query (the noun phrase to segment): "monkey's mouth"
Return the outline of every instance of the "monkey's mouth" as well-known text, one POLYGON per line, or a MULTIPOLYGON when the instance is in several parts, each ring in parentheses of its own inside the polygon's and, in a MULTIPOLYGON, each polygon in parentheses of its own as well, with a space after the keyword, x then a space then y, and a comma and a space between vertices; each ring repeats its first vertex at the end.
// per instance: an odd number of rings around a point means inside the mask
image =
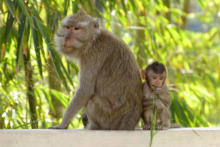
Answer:
POLYGON ((161 87, 156 87, 155 90, 161 90, 161 87))
POLYGON ((158 87, 154 85, 151 85, 152 90, 153 89, 156 89, 158 87))
POLYGON ((65 44, 63 48, 64 52, 68 53, 72 51, 73 49, 73 47, 71 46, 67 46, 65 44))
POLYGON ((151 85, 151 89, 153 90, 157 90, 161 88, 162 87, 159 87, 155 85, 151 85))

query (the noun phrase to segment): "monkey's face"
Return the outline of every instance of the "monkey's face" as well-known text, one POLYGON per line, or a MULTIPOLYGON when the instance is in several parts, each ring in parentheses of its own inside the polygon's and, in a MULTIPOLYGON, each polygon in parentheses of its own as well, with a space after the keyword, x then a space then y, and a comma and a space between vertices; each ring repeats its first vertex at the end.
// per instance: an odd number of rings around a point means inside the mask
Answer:
POLYGON ((55 39, 56 47, 57 50, 67 55, 72 55, 83 52, 82 50, 89 47, 96 37, 99 32, 99 25, 97 19, 95 19, 86 14, 84 11, 80 11, 79 13, 65 17, 62 21, 61 23, 61 27, 60 27, 55 35, 55 39))
POLYGON ((157 88, 161 88, 163 85, 166 78, 166 72, 160 73, 162 74, 158 74, 154 73, 151 69, 147 74, 147 76, 149 81, 149 85, 153 91, 154 90, 157 88))

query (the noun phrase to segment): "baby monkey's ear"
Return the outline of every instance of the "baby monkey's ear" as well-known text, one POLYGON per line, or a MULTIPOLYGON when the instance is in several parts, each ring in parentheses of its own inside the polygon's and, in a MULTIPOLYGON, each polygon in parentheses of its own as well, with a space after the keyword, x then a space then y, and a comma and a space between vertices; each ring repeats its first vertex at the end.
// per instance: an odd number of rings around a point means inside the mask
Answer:
POLYGON ((99 20, 96 18, 93 19, 94 25, 94 27, 98 29, 99 27, 99 20))
POLYGON ((146 72, 143 68, 141 71, 141 75, 142 79, 144 79, 145 81, 146 77, 146 72))

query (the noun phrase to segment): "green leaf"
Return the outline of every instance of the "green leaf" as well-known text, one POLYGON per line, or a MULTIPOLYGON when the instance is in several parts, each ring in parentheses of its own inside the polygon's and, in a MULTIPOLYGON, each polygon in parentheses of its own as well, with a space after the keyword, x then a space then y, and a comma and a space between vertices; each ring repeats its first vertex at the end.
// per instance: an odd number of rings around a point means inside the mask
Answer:
POLYGON ((44 89, 41 89, 41 90, 43 93, 48 102, 50 107, 53 112, 55 112, 55 109, 53 105, 51 97, 48 90, 44 89))
POLYGON ((62 92, 51 89, 50 88, 50 93, 51 91, 52 95, 54 95, 57 100, 65 107, 67 107, 69 103, 68 99, 67 98, 62 92))
POLYGON ((129 0, 129 2, 131 5, 134 12, 138 9, 136 9, 136 5, 134 1, 134 0, 129 0))
POLYGON ((186 115, 185 116, 184 110, 187 109, 183 107, 180 101, 176 96, 174 96, 174 100, 172 104, 174 108, 175 113, 177 114, 178 118, 182 125, 183 123, 184 126, 188 126, 189 124, 189 122, 186 115))
POLYGON ((5 45, 7 41, 10 33, 11 32, 14 20, 13 16, 10 14, 8 14, 6 25, 6 27, 4 37, 5 45))
POLYGON ((18 4, 22 11, 26 16, 30 16, 26 7, 23 1, 21 0, 17 0, 18 2, 18 4))
POLYGON ((34 18, 38 28, 39 28, 39 29, 41 33, 44 38, 50 53, 50 55, 52 58, 53 62, 55 66, 59 76, 63 82, 64 85, 66 89, 69 89, 64 75, 63 74, 60 67, 62 66, 62 63, 59 57, 55 51, 50 40, 49 36, 46 31, 45 27, 43 25, 40 20, 36 19, 40 17, 39 16, 38 14, 34 9, 34 13, 36 17, 37 15, 37 18, 34 18))
POLYGON ((64 16, 68 15, 67 14, 68 8, 69 8, 70 0, 65 0, 64 3, 64 16))
POLYGON ((12 1, 10 0, 6 0, 7 5, 12 16, 15 17, 14 7, 12 1))
POLYGON ((127 8, 125 4, 125 0, 123 0, 121 1, 122 7, 123 9, 126 14, 127 14, 126 11, 127 13, 127 8))
POLYGON ((73 13, 77 13, 79 9, 78 6, 79 1, 72 1, 72 11, 73 13))
POLYGON ((26 15, 25 17, 24 13, 21 13, 19 18, 20 22, 18 30, 18 35, 19 33, 17 41, 18 44, 16 52, 16 64, 17 66, 19 62, 21 57, 22 57, 22 53, 23 49, 22 51, 23 40, 25 29, 26 19, 26 15))
POLYGON ((42 72, 42 64, 41 60, 40 47, 39 37, 38 32, 36 28, 37 27, 36 22, 34 18, 35 17, 32 17, 34 24, 34 26, 32 26, 32 33, 34 44, 35 51, 37 59, 37 61, 39 72, 41 76, 42 77, 43 77, 42 72))
POLYGON ((33 24, 33 22, 31 18, 28 10, 26 6, 27 5, 25 5, 23 0, 17 0, 18 4, 18 5, 21 9, 22 11, 25 15, 30 23, 33 24))

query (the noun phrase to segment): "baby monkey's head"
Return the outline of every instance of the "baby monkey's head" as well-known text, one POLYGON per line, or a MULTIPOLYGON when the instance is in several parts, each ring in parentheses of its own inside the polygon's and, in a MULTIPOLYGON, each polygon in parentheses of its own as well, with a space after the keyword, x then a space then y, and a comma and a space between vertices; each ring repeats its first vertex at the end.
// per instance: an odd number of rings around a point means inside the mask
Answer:
POLYGON ((166 71, 165 67, 162 63, 156 62, 155 62, 151 64, 144 70, 142 70, 142 76, 146 81, 148 85, 152 90, 156 90, 156 88, 161 88, 164 84, 166 77, 166 71))
POLYGON ((56 49, 67 56, 73 56, 77 57, 88 49, 92 43, 96 38, 100 31, 99 26, 98 20, 90 16, 83 10, 81 10, 81 11, 75 14, 68 16, 67 16, 61 21, 61 25, 54 37, 55 39, 56 49))

